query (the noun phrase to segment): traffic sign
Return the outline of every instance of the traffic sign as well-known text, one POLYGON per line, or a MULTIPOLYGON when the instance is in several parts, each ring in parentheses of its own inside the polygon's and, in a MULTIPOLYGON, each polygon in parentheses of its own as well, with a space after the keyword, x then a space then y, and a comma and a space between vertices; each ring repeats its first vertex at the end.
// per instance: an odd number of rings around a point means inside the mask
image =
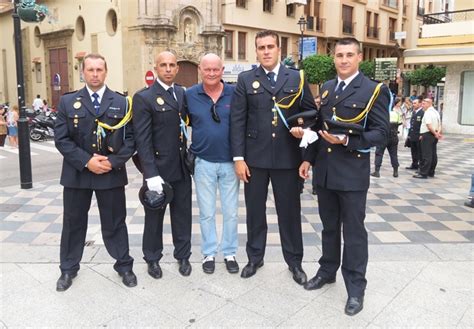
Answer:
POLYGON ((154 73, 150 70, 146 72, 145 77, 145 81, 148 86, 151 86, 153 83, 155 79, 154 73))
POLYGON ((395 32, 394 35, 395 39, 399 40, 402 39, 406 39, 407 35, 407 32, 406 31, 403 31, 399 32, 395 32))

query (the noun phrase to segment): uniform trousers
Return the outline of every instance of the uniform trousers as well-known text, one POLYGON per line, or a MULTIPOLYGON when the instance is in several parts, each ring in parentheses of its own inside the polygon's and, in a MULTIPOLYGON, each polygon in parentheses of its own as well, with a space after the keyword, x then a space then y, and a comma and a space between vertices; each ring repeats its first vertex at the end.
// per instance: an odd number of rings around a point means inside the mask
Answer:
POLYGON ((344 244, 342 256, 342 265, 341 269, 348 295, 352 297, 363 297, 367 282, 365 277, 368 260, 368 243, 367 232, 364 225, 366 207, 367 191, 341 191, 328 189, 318 185, 317 189, 319 212, 323 224, 322 237, 322 255, 319 261, 320 266, 317 275, 327 279, 331 279, 335 277, 338 269, 341 264, 341 225, 344 240, 344 244))
POLYGON ((420 142, 421 154, 421 160, 419 170, 420 175, 430 176, 434 176, 438 160, 437 155, 437 145, 438 141, 434 135, 429 132, 421 134, 422 138, 420 142))
POLYGON ((249 183, 245 183, 244 190, 247 215, 246 219, 247 231, 247 239, 246 250, 250 262, 254 263, 258 263, 263 260, 265 251, 267 234, 268 229, 266 215, 266 203, 267 199, 269 182, 271 181, 272 185, 276 210, 278 218, 279 231, 284 259, 287 264, 292 267, 301 265, 303 254, 302 232, 301 225, 301 212, 298 169, 266 169, 250 167, 250 174, 249 183))
MULTIPOLYGON (((174 249, 174 258, 178 260, 183 259, 189 259, 191 252, 191 229, 192 225, 191 204, 191 179, 189 175, 184 179, 170 183, 173 189, 173 198, 169 205, 170 209, 171 226, 174 249)), ((164 209, 154 210, 145 209, 145 218, 143 238, 143 244, 142 248, 145 262, 159 261, 162 257, 163 247, 163 224, 166 207, 164 209)))
POLYGON ((419 139, 415 141, 414 141, 410 139, 410 146, 411 152, 412 162, 411 166, 416 169, 420 166, 419 165, 421 158, 421 152, 420 143, 419 139))
POLYGON ((375 156, 375 170, 379 170, 382 164, 384 152, 386 148, 387 149, 390 157, 391 164, 393 168, 398 168, 399 166, 398 155, 398 142, 399 144, 398 136, 393 137, 392 135, 389 140, 387 144, 387 145, 382 146, 378 146, 376 147, 375 156))
POLYGON ((121 273, 132 270, 133 263, 133 259, 129 254, 129 250, 128 233, 125 220, 126 218, 126 204, 124 187, 120 187, 103 190, 81 189, 64 187, 63 196, 63 201, 64 211, 60 250, 60 268, 62 273, 76 273, 80 267, 79 263, 82 257, 84 248, 88 222, 88 213, 90 208, 92 193, 95 192, 100 216, 102 237, 105 246, 108 252, 116 261, 114 268, 117 272, 121 273))

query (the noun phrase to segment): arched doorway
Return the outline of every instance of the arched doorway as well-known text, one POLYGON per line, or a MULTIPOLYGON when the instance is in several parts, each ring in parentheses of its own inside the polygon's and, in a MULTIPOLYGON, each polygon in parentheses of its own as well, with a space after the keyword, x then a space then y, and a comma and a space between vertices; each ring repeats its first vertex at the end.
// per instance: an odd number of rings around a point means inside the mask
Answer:
POLYGON ((179 62, 178 63, 179 67, 179 71, 176 77, 175 82, 181 85, 186 87, 190 87, 198 82, 198 72, 197 65, 189 61, 181 61, 179 62))

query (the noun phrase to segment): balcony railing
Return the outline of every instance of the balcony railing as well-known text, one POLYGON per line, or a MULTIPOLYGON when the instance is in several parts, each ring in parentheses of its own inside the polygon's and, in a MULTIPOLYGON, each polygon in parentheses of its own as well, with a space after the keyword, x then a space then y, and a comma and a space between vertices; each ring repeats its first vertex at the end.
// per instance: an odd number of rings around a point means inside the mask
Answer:
POLYGON ((474 21, 474 9, 467 9, 469 10, 453 11, 449 11, 438 13, 423 15, 423 24, 439 24, 455 22, 466 21, 474 21))
POLYGON ((308 16, 307 19, 307 26, 308 30, 312 30, 318 32, 324 32, 325 19, 323 18, 311 16, 308 16))
POLYGON ((351 21, 343 21, 342 31, 344 35, 345 34, 354 35, 355 27, 355 23, 354 23, 351 21))
POLYGON ((395 32, 393 31, 388 30, 390 31, 388 31, 389 41, 394 42, 396 42, 395 36, 395 32))
POLYGON ((380 28, 378 27, 373 27, 367 26, 367 30, 366 35, 368 38, 372 38, 377 39, 379 38, 379 32, 380 28))

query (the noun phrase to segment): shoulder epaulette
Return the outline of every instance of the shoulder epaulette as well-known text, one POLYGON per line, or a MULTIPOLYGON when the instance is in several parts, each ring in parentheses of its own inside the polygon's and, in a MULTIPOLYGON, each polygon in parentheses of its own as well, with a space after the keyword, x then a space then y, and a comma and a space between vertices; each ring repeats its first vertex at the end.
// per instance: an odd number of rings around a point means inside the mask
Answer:
POLYGON ((121 96, 125 97, 128 96, 123 93, 116 91, 114 92, 118 94, 121 96))
POLYGON ((71 93, 75 93, 79 90, 74 90, 72 91, 66 92, 62 95, 73 94, 71 93))

